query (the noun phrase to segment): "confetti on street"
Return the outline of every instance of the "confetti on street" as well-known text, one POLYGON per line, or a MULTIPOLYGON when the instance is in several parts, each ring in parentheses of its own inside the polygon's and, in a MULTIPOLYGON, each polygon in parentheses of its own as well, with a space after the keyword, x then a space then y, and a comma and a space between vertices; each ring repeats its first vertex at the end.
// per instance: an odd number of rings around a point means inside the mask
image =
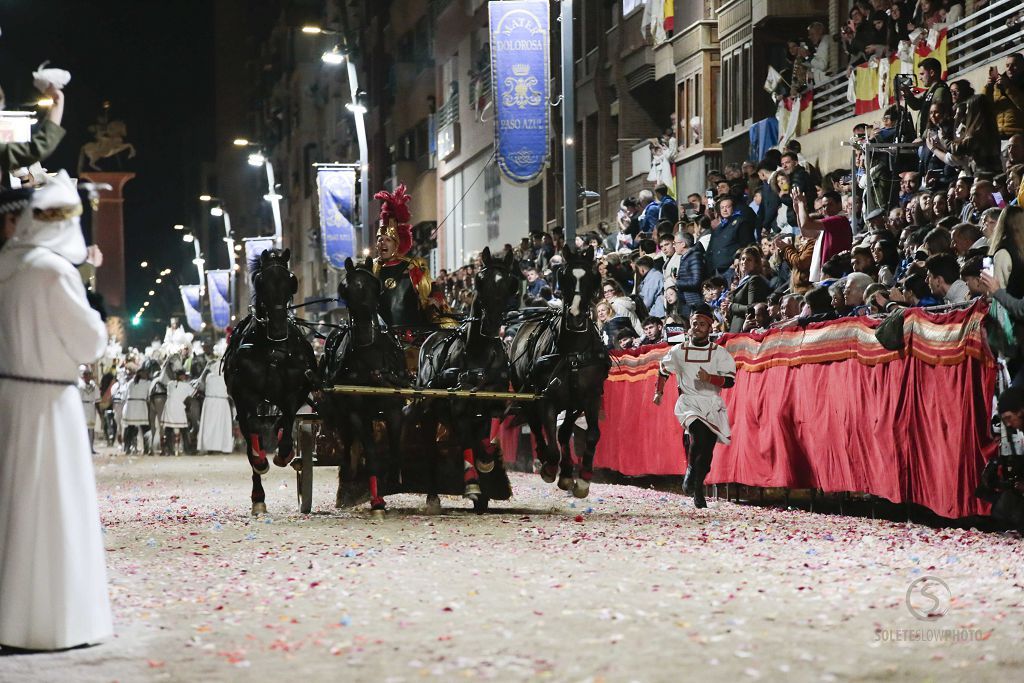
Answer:
POLYGON ((269 515, 249 517, 249 470, 241 456, 158 458, 99 455, 96 461, 117 637, 99 646, 60 653, 0 657, 0 680, 62 680, 73 665, 76 681, 183 680, 236 680, 259 672, 261 678, 325 679, 406 681, 454 679, 612 681, 678 680, 696 672, 727 680, 847 680, 944 678, 981 680, 1024 666, 1019 644, 1024 618, 1020 540, 1014 536, 743 505, 711 499, 708 510, 696 511, 687 497, 641 488, 595 484, 587 501, 578 501, 533 475, 513 474, 514 498, 480 517, 461 499, 444 498, 445 515, 423 516, 421 496, 390 496, 388 519, 373 522, 366 510, 334 510, 334 470, 316 469, 313 514, 297 513, 293 470, 276 468, 266 477, 269 515), (907 607, 908 586, 920 576, 938 576, 950 589, 944 617, 916 619, 907 607))

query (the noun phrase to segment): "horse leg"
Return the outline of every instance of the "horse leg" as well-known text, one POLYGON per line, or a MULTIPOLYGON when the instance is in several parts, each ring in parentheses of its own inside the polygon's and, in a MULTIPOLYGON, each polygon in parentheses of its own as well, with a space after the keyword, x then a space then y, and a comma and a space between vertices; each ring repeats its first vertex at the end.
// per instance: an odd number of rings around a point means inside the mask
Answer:
POLYGON ((275 424, 279 434, 278 446, 277 453, 274 458, 274 464, 280 467, 284 467, 288 465, 294 457, 293 438, 293 426, 298 408, 295 404, 281 407, 281 416, 275 424))
POLYGON ((587 424, 585 449, 581 459, 580 471, 573 489, 574 496, 578 498, 584 498, 588 496, 590 483, 593 475, 593 462, 597 444, 600 438, 600 430, 598 424, 600 408, 600 399, 587 402, 584 413, 587 424))
POLYGON ((531 430, 535 430, 535 434, 538 438, 538 452, 542 463, 541 474, 543 481, 550 483, 555 482, 557 477, 559 456, 557 442, 557 412, 552 405, 545 404, 539 417, 536 429, 531 424, 531 430))
POLYGON ((426 416, 421 425, 429 453, 427 463, 428 470, 427 477, 427 492, 425 513, 429 515, 437 515, 441 513, 442 509, 438 492, 439 490, 438 480, 440 457, 440 451, 437 441, 437 434, 438 424, 437 420, 426 416))
POLYGON ((374 438, 372 418, 367 410, 365 415, 361 410, 353 410, 349 415, 354 434, 361 440, 366 460, 370 499, 371 515, 376 519, 383 519, 386 506, 384 498, 380 493, 380 460, 376 442, 374 438))
POLYGON ((252 507, 251 516, 258 516, 267 512, 267 508, 265 502, 265 492, 263 488, 260 475, 254 471, 252 473, 252 491, 251 495, 252 507))
POLYGON ((238 423, 246 442, 247 458, 255 474, 260 475, 266 474, 270 468, 270 464, 261 446, 259 433, 251 428, 250 421, 250 416, 256 413, 256 405, 239 403, 237 407, 238 423))
POLYGON ((574 423, 577 415, 575 411, 567 410, 562 425, 558 428, 557 437, 560 453, 558 488, 567 491, 574 489, 574 464, 571 445, 574 428, 574 423))
POLYGON ((459 416, 452 419, 452 427, 455 432, 454 436, 463 456, 464 492, 464 498, 475 502, 479 499, 481 492, 476 464, 476 457, 472 435, 471 417, 459 416))

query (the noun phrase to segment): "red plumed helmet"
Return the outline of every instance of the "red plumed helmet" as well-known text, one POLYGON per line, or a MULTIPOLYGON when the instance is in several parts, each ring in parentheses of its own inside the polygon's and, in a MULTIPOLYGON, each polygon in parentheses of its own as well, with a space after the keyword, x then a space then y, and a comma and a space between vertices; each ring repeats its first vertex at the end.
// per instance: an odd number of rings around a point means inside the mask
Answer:
POLYGON ((405 184, 400 184, 393 193, 383 190, 376 193, 373 197, 381 201, 378 233, 396 240, 398 244, 398 253, 404 255, 412 248, 412 227, 410 223, 411 216, 408 204, 411 198, 407 193, 405 184))

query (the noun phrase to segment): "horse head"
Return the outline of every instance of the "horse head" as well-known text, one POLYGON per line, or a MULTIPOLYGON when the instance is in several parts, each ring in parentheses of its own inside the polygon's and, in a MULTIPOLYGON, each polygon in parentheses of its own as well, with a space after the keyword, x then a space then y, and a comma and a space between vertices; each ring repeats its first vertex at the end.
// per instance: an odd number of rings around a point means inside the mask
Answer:
POLYGON ((375 323, 378 315, 378 304, 381 294, 381 282, 374 273, 372 261, 368 259, 357 266, 350 257, 345 259, 346 279, 338 286, 338 298, 346 301, 353 323, 375 323))
POLYGON ((473 304, 475 316, 481 317, 481 328, 490 336, 497 335, 504 313, 518 308, 522 277, 511 251, 505 251, 504 255, 496 258, 491 255, 489 248, 485 247, 481 255, 483 267, 475 274, 475 289, 477 294, 473 304))
POLYGON ((575 252, 564 246, 562 254, 564 263, 558 275, 558 281, 563 303, 562 317, 566 329, 577 332, 586 331, 590 322, 590 308, 600 285, 600 279, 595 266, 593 247, 589 246, 579 252, 575 252))
POLYGON ((272 249, 263 251, 260 256, 252 261, 249 265, 255 299, 256 318, 266 318, 268 339, 280 341, 288 337, 288 305, 298 288, 297 279, 288 266, 291 251, 287 248, 283 250, 272 249))

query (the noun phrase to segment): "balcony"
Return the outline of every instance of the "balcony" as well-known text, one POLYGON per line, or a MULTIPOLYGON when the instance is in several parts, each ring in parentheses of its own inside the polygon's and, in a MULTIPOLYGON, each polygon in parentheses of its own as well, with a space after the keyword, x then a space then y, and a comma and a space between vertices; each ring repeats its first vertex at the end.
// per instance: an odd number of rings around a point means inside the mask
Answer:
MULTIPOLYGON (((947 81, 965 77, 970 71, 983 67, 1019 50, 1024 38, 1024 11, 1019 0, 997 0, 986 7, 967 16, 958 22, 947 27, 947 81)), ((853 117, 855 113, 855 105, 846 98, 849 77, 843 71, 815 88, 814 107, 812 114, 812 130, 820 128, 853 117)))

